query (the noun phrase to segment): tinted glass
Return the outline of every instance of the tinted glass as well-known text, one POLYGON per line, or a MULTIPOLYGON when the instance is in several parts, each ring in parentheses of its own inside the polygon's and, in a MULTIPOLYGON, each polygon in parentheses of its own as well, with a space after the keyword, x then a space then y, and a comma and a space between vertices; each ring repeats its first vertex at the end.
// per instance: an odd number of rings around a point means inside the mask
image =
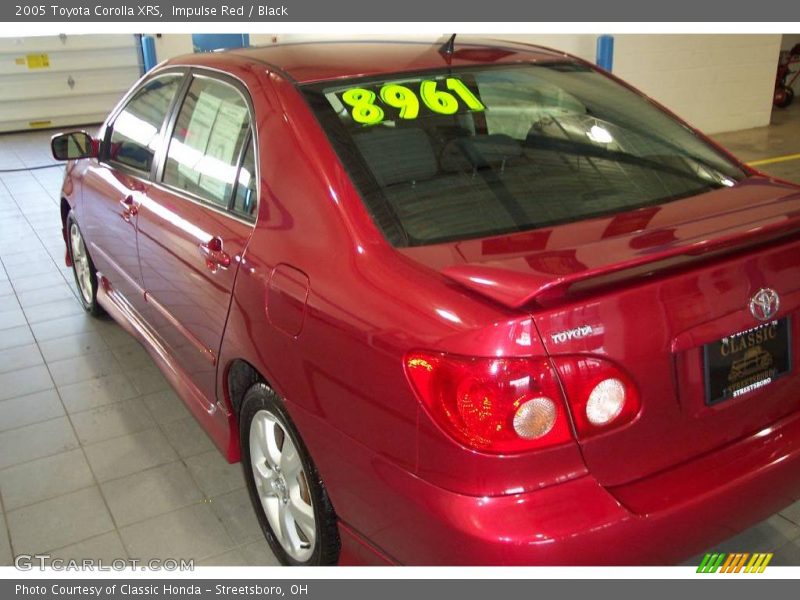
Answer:
POLYGON ((241 168, 239 173, 235 196, 234 195, 233 211, 238 214, 249 218, 255 216, 257 197, 255 159, 254 147, 252 139, 251 139, 245 152, 241 168))
POLYGON ((503 66, 321 84, 304 87, 305 94, 376 221, 393 244, 416 245, 527 230, 660 203, 734 184, 745 176, 742 171, 691 132, 637 94, 585 66, 571 64, 503 66))
POLYGON ((196 78, 192 83, 181 108, 169 146, 165 170, 163 178, 164 182, 189 192, 215 205, 227 208, 236 176, 241 148, 249 129, 249 116, 247 104, 239 92, 230 85, 208 78, 196 78))
POLYGON ((107 157, 112 161, 145 173, 149 172, 157 146, 164 118, 179 86, 182 75, 164 75, 151 81, 138 91, 116 118, 113 125, 107 157))

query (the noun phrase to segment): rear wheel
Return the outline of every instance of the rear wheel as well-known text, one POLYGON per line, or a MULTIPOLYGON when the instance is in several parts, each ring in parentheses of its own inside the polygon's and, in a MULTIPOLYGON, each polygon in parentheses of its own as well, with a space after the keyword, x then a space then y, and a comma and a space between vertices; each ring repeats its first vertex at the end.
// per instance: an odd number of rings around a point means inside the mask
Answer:
POLYGON ((97 302, 97 274, 93 263, 89 255, 77 221, 71 211, 67 217, 68 245, 75 279, 78 289, 78 296, 85 310, 94 316, 99 316, 105 313, 97 302))
POLYGON ((285 565, 318 565, 335 564, 338 559, 340 544, 335 515, 324 486, 297 431, 285 410, 282 401, 273 390, 263 383, 257 383, 249 389, 243 400, 240 416, 240 439, 243 467, 249 493, 261 527, 276 557, 285 565))

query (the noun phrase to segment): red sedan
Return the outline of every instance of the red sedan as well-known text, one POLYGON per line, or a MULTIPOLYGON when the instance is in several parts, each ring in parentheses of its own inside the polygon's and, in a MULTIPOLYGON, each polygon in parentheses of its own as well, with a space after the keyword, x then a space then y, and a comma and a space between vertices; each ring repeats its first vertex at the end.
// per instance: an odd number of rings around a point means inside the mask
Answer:
POLYGON ((67 251, 87 312, 107 313, 139 338, 229 462, 241 460, 260 525, 279 559, 287 564, 666 564, 684 559, 772 514, 800 496, 800 419, 796 355, 800 329, 800 187, 756 173, 642 94, 584 61, 558 52, 516 43, 450 43, 369 42, 293 44, 176 58, 148 73, 117 106, 95 137, 78 131, 54 136, 53 154, 68 161, 61 203, 67 251))

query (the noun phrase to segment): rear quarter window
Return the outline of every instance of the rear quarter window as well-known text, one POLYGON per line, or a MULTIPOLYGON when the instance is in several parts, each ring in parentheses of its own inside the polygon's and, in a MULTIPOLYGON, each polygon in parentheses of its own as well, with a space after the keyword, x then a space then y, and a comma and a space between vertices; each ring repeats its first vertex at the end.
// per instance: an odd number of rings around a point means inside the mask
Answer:
POLYGON ((255 161, 255 148, 252 137, 248 143, 243 157, 241 167, 238 175, 237 184, 232 206, 232 211, 237 215, 249 219, 255 218, 257 207, 257 185, 255 161))
POLYGON ((181 106, 168 148, 163 177, 164 183, 186 191, 218 207, 227 209, 236 180, 241 153, 250 131, 250 119, 248 106, 242 95, 232 86, 218 80, 202 77, 195 77, 181 106))

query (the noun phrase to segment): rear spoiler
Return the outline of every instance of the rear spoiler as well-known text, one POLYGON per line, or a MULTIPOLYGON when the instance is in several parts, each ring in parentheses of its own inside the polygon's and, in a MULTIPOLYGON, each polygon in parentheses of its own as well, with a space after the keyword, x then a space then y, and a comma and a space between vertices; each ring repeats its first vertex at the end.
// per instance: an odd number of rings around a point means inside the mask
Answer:
POLYGON ((537 253, 505 260, 448 266, 441 271, 443 275, 462 286, 510 308, 519 309, 531 303, 546 305, 559 301, 571 293, 578 293, 647 276, 770 243, 800 233, 800 210, 713 233, 713 238, 707 235, 686 239, 677 239, 677 230, 672 230, 673 241, 665 245, 634 250, 628 238, 618 239, 616 244, 611 244, 609 240, 567 250, 576 256, 579 267, 570 272, 556 274, 543 272, 533 267, 537 253), (580 261, 586 262, 591 266, 584 266, 580 261))

